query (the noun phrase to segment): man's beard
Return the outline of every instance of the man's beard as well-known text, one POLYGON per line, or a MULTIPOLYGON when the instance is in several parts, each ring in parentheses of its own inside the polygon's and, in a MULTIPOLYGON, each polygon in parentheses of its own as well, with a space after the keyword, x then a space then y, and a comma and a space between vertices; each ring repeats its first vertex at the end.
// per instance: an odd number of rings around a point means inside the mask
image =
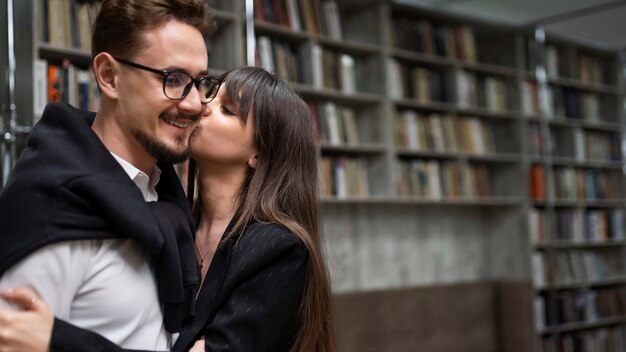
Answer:
MULTIPOLYGON (((148 135, 142 131, 134 128, 131 133, 135 138, 144 148, 149 154, 159 161, 171 163, 179 163, 188 159, 190 155, 190 147, 188 142, 187 145, 183 150, 179 151, 169 147, 160 141, 148 135)), ((177 137, 176 143, 181 146, 184 142, 181 137, 177 137)))

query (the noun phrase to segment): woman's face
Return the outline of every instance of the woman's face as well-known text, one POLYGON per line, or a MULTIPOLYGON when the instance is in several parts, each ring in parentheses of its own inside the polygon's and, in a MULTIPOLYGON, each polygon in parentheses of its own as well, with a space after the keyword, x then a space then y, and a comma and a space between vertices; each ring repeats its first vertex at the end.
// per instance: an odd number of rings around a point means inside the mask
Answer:
POLYGON ((254 130, 252 114, 252 108, 249 112, 249 117, 245 125, 239 108, 231 98, 226 93, 225 82, 220 88, 216 96, 208 105, 205 113, 191 136, 190 143, 193 158, 199 163, 215 163, 228 166, 256 167, 256 150, 254 140, 254 130))

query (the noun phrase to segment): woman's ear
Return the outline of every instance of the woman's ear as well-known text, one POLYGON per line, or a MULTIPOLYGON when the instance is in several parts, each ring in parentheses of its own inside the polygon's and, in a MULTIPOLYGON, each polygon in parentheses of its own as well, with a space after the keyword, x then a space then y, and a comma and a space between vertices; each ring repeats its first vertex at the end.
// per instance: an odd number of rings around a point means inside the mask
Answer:
POLYGON ((248 160, 248 166, 253 169, 256 169, 258 158, 258 154, 253 154, 248 160))
POLYGON ((118 97, 118 88, 116 79, 118 66, 113 57, 109 54, 105 52, 101 52, 95 56, 92 62, 92 66, 94 74, 100 89, 100 93, 114 99, 118 97))

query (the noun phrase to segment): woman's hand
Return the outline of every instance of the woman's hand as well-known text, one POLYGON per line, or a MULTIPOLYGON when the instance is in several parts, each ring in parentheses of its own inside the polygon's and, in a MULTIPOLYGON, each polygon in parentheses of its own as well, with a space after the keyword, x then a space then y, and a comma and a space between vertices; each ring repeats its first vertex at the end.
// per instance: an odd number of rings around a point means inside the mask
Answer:
POLYGON ((48 352, 54 321, 54 316, 45 304, 33 290, 23 287, 0 293, 1 296, 7 301, 22 307, 25 310, 16 310, 12 308, 0 307, 0 352, 48 352))
POLYGON ((189 351, 190 352, 204 352, 205 350, 205 340, 203 336, 201 339, 197 340, 189 351))

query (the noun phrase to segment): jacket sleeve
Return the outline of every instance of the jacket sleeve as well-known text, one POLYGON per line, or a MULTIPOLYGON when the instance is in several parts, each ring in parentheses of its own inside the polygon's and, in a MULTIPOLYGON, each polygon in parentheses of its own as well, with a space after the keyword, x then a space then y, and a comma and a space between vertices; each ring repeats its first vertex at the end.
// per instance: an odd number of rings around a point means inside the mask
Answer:
POLYGON ((287 350, 286 346, 293 335, 295 318, 301 302, 306 280, 308 253, 303 243, 294 234, 282 232, 270 237, 261 236, 253 243, 248 243, 244 240, 238 243, 233 250, 227 281, 237 276, 236 282, 232 286, 223 288, 231 291, 224 303, 219 306, 213 319, 204 328, 206 351, 219 352, 276 351, 287 350))
POLYGON ((55 318, 50 344, 50 352, 117 352, 128 351, 147 352, 149 351, 130 350, 126 350, 118 346, 112 342, 98 334, 88 330, 80 328, 76 326, 59 319, 55 318))

